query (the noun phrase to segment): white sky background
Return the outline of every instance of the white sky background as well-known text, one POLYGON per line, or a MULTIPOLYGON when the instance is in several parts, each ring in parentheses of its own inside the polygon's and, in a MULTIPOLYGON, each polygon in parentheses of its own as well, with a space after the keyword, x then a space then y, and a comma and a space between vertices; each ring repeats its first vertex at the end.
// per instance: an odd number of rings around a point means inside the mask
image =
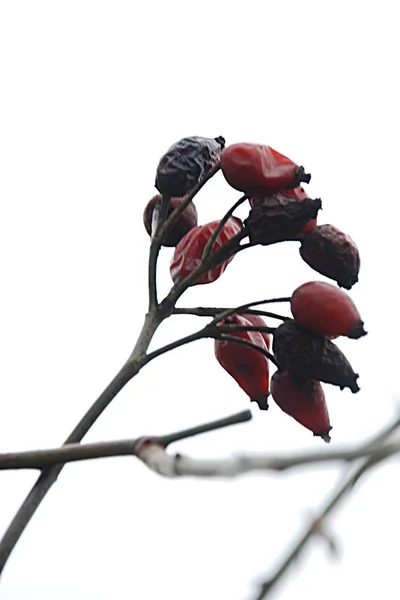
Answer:
MULTIPOLYGON (((397 3, 393 2, 133 2, 114 1, 20 2, 4 0, 0 6, 0 51, 1 337, 0 452, 58 446, 127 358, 140 329, 147 302, 147 237, 142 222, 143 207, 153 194, 156 163, 170 145, 186 135, 225 136, 228 144, 243 141, 268 143, 313 172, 309 192, 324 201, 319 221, 333 224, 350 234, 359 246, 362 262, 360 281, 351 291, 370 334, 359 341, 338 341, 360 376, 360 394, 325 386, 333 428, 331 449, 367 439, 394 416, 398 389, 397 254, 399 123, 397 3)), ((8 563, 0 587, 0 600, 174 599, 251 600, 258 582, 266 578, 339 477, 338 467, 306 469, 283 475, 247 476, 235 481, 163 480, 134 460, 122 457, 67 466, 31 523, 8 563)), ((274 596, 286 600, 302 594, 310 600, 377 596, 398 597, 398 463, 394 462, 363 479, 350 499, 328 523, 341 545, 342 559, 331 563, 321 540, 314 541, 274 596)), ((87 436, 86 442, 171 432, 250 407, 246 396, 215 361, 212 341, 201 341, 154 360, 125 388, 87 436)), ((189 290, 180 301, 180 306, 231 305, 272 296, 289 295, 301 282, 323 279, 300 259, 296 243, 256 249, 238 255, 218 282, 189 290)), ((327 447, 273 405, 267 414, 254 409, 253 422, 176 444, 173 449, 201 458, 258 451, 274 454, 327 447)), ((0 473, 0 533, 5 529, 37 475, 27 472, 0 473)), ((218 174, 196 198, 201 223, 220 218, 238 196, 218 174)), ((204 320, 181 316, 164 323, 154 340, 153 348, 199 328, 204 320)), ((168 292, 170 249, 164 249, 160 262, 160 293, 168 292)))

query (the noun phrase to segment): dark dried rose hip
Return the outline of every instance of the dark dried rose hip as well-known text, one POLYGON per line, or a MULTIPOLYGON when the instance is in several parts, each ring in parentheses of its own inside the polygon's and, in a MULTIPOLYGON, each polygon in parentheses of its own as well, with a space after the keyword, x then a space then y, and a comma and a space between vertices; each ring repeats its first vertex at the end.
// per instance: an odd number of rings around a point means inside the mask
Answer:
POLYGON ((157 169, 155 186, 162 195, 170 197, 182 197, 194 188, 195 186, 210 169, 218 162, 220 153, 225 144, 225 139, 221 136, 214 139, 194 136, 181 139, 170 148, 162 157, 159 162, 157 169))
POLYGON ((273 351, 282 370, 287 370, 293 382, 299 382, 310 379, 332 384, 343 389, 347 387, 355 394, 360 389, 357 383, 359 375, 354 372, 348 360, 338 347, 325 336, 315 333, 292 320, 288 320, 279 326, 274 332, 273 351))
MULTIPOLYGON (((289 197, 298 200, 296 201, 301 201, 309 197, 302 186, 298 186, 292 189, 286 189, 273 195, 279 196, 281 195, 289 197)), ((249 203, 251 207, 252 207, 263 198, 261 197, 253 197, 249 199, 249 203)))
MULTIPOLYGON (((280 200, 283 204, 285 201, 285 199, 294 200, 301 202, 307 199, 310 199, 305 191, 302 186, 297 186, 296 188, 283 190, 273 195, 278 201, 280 200)), ((304 234, 307 233, 316 227, 317 223, 317 218, 311 218, 302 228, 300 232, 304 234)), ((249 201, 251 207, 255 206, 257 203, 262 201, 262 198, 251 197, 249 201)))
MULTIPOLYGON (((178 219, 169 232, 163 242, 163 246, 170 247, 175 247, 188 231, 197 226, 198 220, 197 210, 194 203, 191 201, 181 214, 178 219)), ((152 221, 153 213, 155 206, 161 204, 162 195, 157 194, 147 204, 143 214, 143 220, 147 233, 151 236, 152 221)), ((176 207, 177 208, 183 201, 183 198, 170 198, 168 202, 168 209, 166 217, 167 219, 176 207)))
POLYGON ((300 239, 302 229, 308 223, 310 219, 315 219, 321 207, 321 200, 307 198, 300 202, 288 196, 278 194, 266 197, 254 204, 245 223, 249 233, 250 242, 254 244, 268 245, 274 243, 287 240, 296 240, 300 239))
POLYGON ((300 254, 304 261, 316 271, 336 281, 339 286, 349 290, 358 281, 358 277, 360 266, 360 259, 358 250, 353 240, 349 236, 333 226, 327 224, 318 226, 304 236, 300 249, 300 254))

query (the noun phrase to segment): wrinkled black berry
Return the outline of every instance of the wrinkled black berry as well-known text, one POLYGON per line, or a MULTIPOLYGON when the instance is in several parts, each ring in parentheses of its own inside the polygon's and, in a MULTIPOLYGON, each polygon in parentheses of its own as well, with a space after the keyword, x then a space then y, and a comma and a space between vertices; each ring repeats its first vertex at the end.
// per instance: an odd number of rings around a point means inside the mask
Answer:
POLYGON ((249 238, 251 243, 255 244, 268 245, 282 241, 299 240, 301 236, 301 231, 308 221, 317 217, 318 212, 321 208, 321 200, 306 198, 302 201, 283 195, 277 195, 264 198, 255 203, 250 212, 245 224, 249 232, 249 238))
POLYGON ((182 197, 194 188, 195 186, 210 169, 217 163, 219 154, 225 145, 225 139, 221 136, 213 139, 195 136, 181 139, 170 148, 162 157, 157 168, 155 186, 162 195, 172 197, 182 197))
POLYGON ((278 326, 274 334, 273 343, 273 351, 282 370, 286 370, 293 382, 301 384, 304 380, 311 379, 335 385, 343 389, 347 387, 355 394, 360 389, 357 383, 359 375, 354 372, 348 360, 338 347, 325 336, 313 332, 301 326, 291 319, 278 326))

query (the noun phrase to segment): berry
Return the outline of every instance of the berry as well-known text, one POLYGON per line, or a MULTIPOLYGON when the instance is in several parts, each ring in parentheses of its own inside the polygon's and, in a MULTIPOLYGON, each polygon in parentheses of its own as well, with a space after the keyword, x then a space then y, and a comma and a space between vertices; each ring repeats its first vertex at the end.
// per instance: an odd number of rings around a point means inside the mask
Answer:
POLYGON ((294 383, 310 379, 332 384, 343 389, 347 387, 355 394, 360 389, 357 383, 359 375, 354 372, 348 360, 338 347, 326 337, 303 327, 294 321, 289 320, 281 324, 275 331, 273 342, 273 350, 281 370, 287 370, 291 379, 294 383))
POLYGON ((271 382, 271 393, 272 397, 281 410, 293 418, 302 425, 313 432, 314 436, 319 436, 327 443, 331 442, 329 433, 331 429, 328 411, 326 404, 324 392, 321 385, 318 381, 311 380, 307 380, 296 386, 291 380, 287 372, 276 371, 272 377, 271 382))
POLYGON ((325 276, 336 281, 341 288, 350 289, 358 281, 358 277, 360 266, 360 259, 358 250, 354 242, 349 236, 333 226, 327 224, 317 226, 310 232, 305 235, 300 248, 300 254, 304 261, 315 270, 325 276))
MULTIPOLYGON (((175 247, 188 231, 197 226, 198 220, 197 210, 194 203, 191 201, 181 214, 176 222, 168 233, 163 242, 163 246, 170 247, 175 247)), ((155 206, 161 203, 162 196, 158 193, 147 204, 143 214, 143 221, 147 232, 151 237, 152 231, 152 219, 155 206)), ((183 202, 183 198, 170 198, 168 204, 168 209, 166 218, 168 218, 175 208, 176 208, 183 202)))
POLYGON ((337 337, 341 335, 356 339, 366 334, 359 312, 349 295, 342 290, 328 283, 322 282, 309 282, 300 286, 293 292, 290 305, 293 316, 298 323, 324 335, 337 337))

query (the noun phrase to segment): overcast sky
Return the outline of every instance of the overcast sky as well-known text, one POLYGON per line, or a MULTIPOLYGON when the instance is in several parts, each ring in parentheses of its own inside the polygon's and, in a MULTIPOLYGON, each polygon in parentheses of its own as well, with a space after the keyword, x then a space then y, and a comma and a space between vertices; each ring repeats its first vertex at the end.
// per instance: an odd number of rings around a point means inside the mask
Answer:
MULTIPOLYGON (((358 395, 329 386, 325 388, 333 428, 331 449, 366 440, 393 417, 398 407, 398 166, 399 162, 398 21, 395 2, 227 2, 34 1, 0 2, 0 55, 1 337, 0 452, 58 446, 128 357, 147 307, 147 253, 149 241, 141 220, 145 204, 154 193, 154 177, 159 158, 173 142, 186 135, 224 136, 228 144, 240 141, 268 143, 312 171, 309 193, 323 200, 319 221, 334 224, 354 237, 361 254, 360 281, 351 292, 370 334, 363 339, 337 342, 360 375, 358 395)), ((131 458, 87 462, 66 467, 24 534, 6 568, 0 584, 0 600, 177 599, 252 600, 258 582, 267 577, 340 476, 340 467, 319 467, 281 475, 246 476, 234 481, 164 480, 131 458)), ((275 594, 279 600, 303 596, 310 600, 373 596, 398 597, 398 463, 394 462, 366 477, 328 524, 340 543, 341 561, 331 562, 321 541, 314 541, 275 594)), ((151 363, 125 388, 87 436, 86 442, 171 432, 250 407, 247 397, 215 361, 211 339, 184 347, 151 363)), ((238 254, 219 281, 189 290, 180 301, 180 306, 233 305, 266 297, 288 295, 303 282, 323 279, 300 259, 297 244, 270 246, 238 254)), ((280 453, 323 449, 327 446, 273 406, 267 414, 253 408, 253 422, 178 443, 172 448, 200 458, 253 452, 280 453)), ((38 475, 27 472, 3 472, 0 476, 0 533, 4 530, 38 475)), ((196 198, 201 223, 219 218, 238 197, 219 173, 196 198)), ((199 328, 205 321, 180 315, 163 324, 154 341, 153 348, 199 328)), ((169 291, 171 249, 164 249, 160 261, 160 294, 169 291)))

